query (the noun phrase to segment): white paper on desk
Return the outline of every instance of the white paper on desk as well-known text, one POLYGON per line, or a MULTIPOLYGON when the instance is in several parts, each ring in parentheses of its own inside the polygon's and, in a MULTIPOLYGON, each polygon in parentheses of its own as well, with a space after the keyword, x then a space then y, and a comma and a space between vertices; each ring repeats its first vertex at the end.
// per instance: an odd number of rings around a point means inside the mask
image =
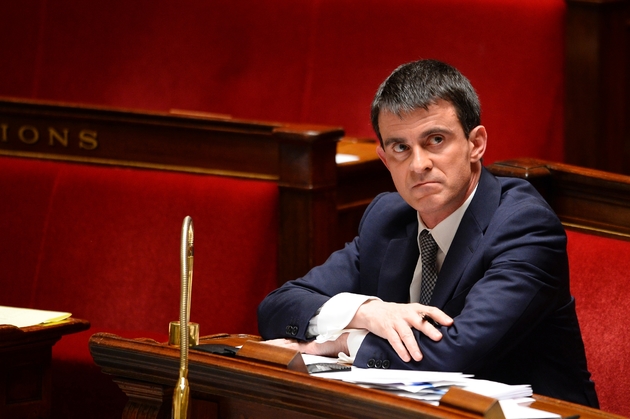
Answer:
MULTIPOLYGON (((475 393, 498 399, 504 412, 506 419, 553 419, 561 417, 553 413, 530 408, 526 405, 531 402, 532 388, 528 385, 509 385, 492 381, 474 379, 472 375, 453 372, 446 372, 382 369, 365 369, 353 367, 350 371, 342 371, 318 373, 318 377, 340 380, 356 384, 362 387, 384 390, 400 396, 421 400, 428 403, 436 405, 449 387, 456 386, 475 393)), ((338 359, 304 355, 305 363, 324 362, 336 363, 338 359)))
POLYGON ((411 393, 404 391, 399 391, 393 390, 395 391, 388 391, 399 396, 404 397, 415 399, 437 406, 439 403, 439 401, 443 395, 442 393, 428 392, 411 393))
POLYGON ((392 391, 405 396, 424 399, 426 395, 431 395, 430 399, 433 400, 435 395, 442 395, 453 385, 472 392, 497 399, 508 399, 528 397, 532 395, 531 385, 509 385, 492 381, 475 379, 470 375, 454 372, 443 372, 385 369, 363 369, 354 367, 349 371, 342 371, 318 374, 320 377, 340 380, 388 391, 392 391))
POLYGON ((67 319, 71 316, 71 313, 23 308, 0 306, 0 324, 11 325, 18 327, 25 327, 48 323, 56 322, 67 319))
POLYGON ((309 365, 317 363, 330 363, 335 364, 339 362, 337 358, 328 357, 315 355, 305 354, 303 352, 302 357, 305 364, 305 365, 309 365))
POLYGON ((404 391, 410 393, 414 393, 418 394, 422 393, 427 394, 427 393, 436 394, 444 394, 449 388, 453 386, 457 386, 461 387, 464 385, 458 381, 453 381, 443 380, 441 381, 434 381, 425 383, 421 383, 410 385, 390 385, 387 387, 393 388, 397 390, 404 391))
POLYGON ((499 402, 506 419, 550 419, 561 418, 561 415, 524 406, 520 404, 520 400, 514 399, 509 400, 500 400, 499 402))
POLYGON ((489 397, 491 397, 499 400, 531 397, 533 393, 530 385, 509 385, 498 382, 478 379, 469 379, 467 383, 464 381, 462 388, 465 390, 489 397))
POLYGON ((348 162, 359 161, 359 156, 348 154, 347 154, 340 153, 336 154, 336 164, 339 164, 348 162))
POLYGON ((464 382, 472 375, 468 375, 456 372, 446 372, 424 371, 388 369, 368 369, 352 367, 351 371, 343 371, 331 373, 321 373, 317 376, 342 380, 344 381, 369 385, 413 385, 421 383, 449 381, 450 382, 464 382))

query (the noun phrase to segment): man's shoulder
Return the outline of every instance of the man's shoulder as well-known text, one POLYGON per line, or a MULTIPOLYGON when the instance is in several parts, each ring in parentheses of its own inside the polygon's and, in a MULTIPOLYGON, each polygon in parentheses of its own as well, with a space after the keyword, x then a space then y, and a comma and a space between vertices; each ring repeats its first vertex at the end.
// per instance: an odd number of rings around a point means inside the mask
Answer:
POLYGON ((550 223, 560 225, 560 221, 554 211, 549 204, 532 184, 526 180, 518 178, 502 177, 497 177, 501 187, 501 195, 496 215, 502 214, 505 218, 518 217, 521 223, 533 222, 541 224, 543 220, 548 220, 550 223))
POLYGON ((480 181, 479 189, 468 211, 476 218, 479 225, 486 226, 491 223, 517 216, 523 221, 534 221, 537 217, 542 216, 550 220, 554 218, 555 214, 544 198, 538 192, 532 184, 526 180, 518 178, 495 176, 485 170, 480 181))
POLYGON ((512 198, 518 201, 526 200, 530 200, 533 202, 538 202, 546 206, 547 204, 545 199, 540 194, 536 188, 528 181, 524 179, 511 177, 506 177, 496 176, 501 186, 501 193, 502 199, 512 198))
POLYGON ((417 220, 417 215, 416 210, 409 206, 397 192, 387 192, 377 195, 369 205, 364 214, 361 225, 380 226, 388 229, 392 228, 395 229, 406 225, 417 220))
POLYGON ((383 192, 376 196, 373 200, 368 207, 368 213, 373 211, 390 213, 391 212, 406 212, 408 211, 415 212, 415 210, 407 204, 398 192, 383 192))

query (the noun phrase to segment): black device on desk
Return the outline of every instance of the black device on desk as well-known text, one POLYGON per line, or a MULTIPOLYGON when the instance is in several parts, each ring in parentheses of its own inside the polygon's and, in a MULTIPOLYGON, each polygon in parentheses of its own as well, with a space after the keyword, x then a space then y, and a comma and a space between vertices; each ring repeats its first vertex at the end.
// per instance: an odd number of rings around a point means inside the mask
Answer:
POLYGON ((307 369, 310 374, 339 371, 348 371, 352 368, 348 365, 341 364, 335 363, 315 363, 307 365, 307 369))
MULTIPOLYGON (((232 357, 236 356, 239 348, 233 346, 221 344, 202 344, 191 347, 192 349, 210 353, 232 357)), ((334 363, 316 363, 305 366, 310 374, 338 371, 348 371, 352 368, 348 365, 334 363)))
POLYGON ((202 344, 191 347, 191 349, 202 351, 215 354, 223 355, 233 357, 235 356, 239 349, 239 348, 233 346, 221 344, 202 344))

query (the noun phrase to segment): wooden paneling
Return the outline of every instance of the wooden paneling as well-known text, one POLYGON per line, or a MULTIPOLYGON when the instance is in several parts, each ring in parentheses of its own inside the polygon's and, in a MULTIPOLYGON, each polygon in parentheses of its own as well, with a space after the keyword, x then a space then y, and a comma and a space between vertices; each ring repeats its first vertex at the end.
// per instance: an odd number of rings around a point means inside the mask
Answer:
POLYGON ((494 175, 517 177, 529 180, 539 190, 555 211, 566 226, 579 230, 624 239, 630 239, 630 176, 623 175, 565 164, 533 159, 518 159, 491 164, 488 168, 494 175))
POLYGON ((33 326, 21 328, 8 325, 0 325, 0 418, 49 418, 51 413, 51 368, 52 346, 64 335, 86 330, 90 327, 90 323, 84 320, 71 318, 65 321, 45 326, 33 326))
POLYGON ((629 28, 630 0, 566 0, 567 6, 565 60, 565 163, 619 173, 630 174, 630 34, 629 28))

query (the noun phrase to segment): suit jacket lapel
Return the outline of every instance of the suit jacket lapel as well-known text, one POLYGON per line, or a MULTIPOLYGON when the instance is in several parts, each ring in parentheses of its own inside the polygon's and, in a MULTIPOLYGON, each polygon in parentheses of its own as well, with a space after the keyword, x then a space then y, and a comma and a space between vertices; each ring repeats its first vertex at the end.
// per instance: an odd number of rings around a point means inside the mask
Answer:
POLYGON ((479 184, 474 198, 465 213, 440 271, 431 301, 432 306, 443 307, 450 300, 455 289, 459 283, 466 267, 477 248, 490 221, 499 204, 501 193, 501 186, 497 179, 483 168, 479 184))
POLYGON ((407 237, 395 239, 391 240, 387 248, 384 256, 378 281, 378 287, 377 296, 386 301, 405 303, 409 301, 409 288, 419 256, 419 251, 417 243, 417 233, 418 227, 417 222, 407 224, 407 237))

